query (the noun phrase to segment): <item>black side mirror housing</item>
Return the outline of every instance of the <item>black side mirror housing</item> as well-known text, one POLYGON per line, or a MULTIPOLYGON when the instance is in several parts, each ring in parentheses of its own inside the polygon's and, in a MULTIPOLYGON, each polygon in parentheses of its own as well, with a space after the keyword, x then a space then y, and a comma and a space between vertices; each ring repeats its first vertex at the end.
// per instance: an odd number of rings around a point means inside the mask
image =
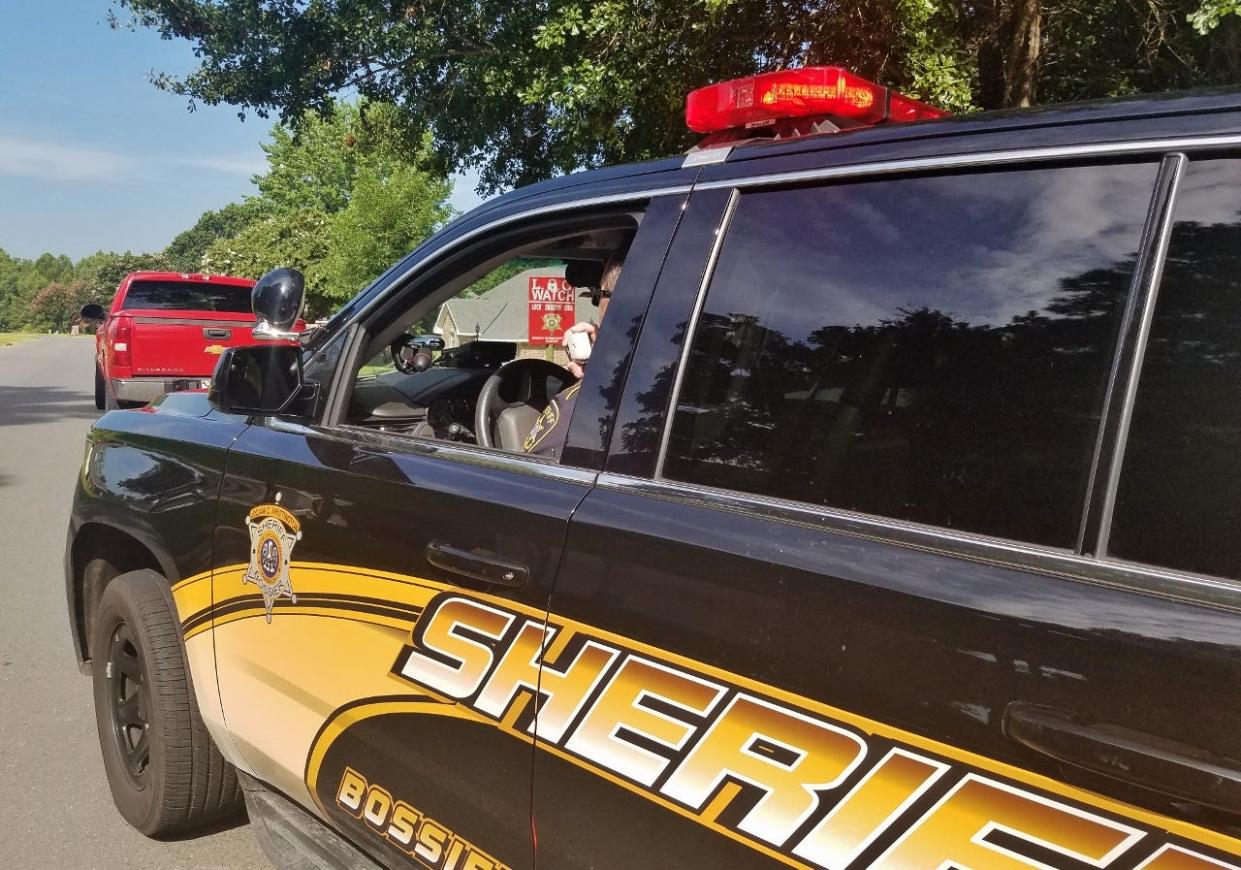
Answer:
POLYGON ((297 341, 300 335, 292 330, 303 309, 305 284, 304 277, 299 271, 287 268, 277 268, 263 275, 253 287, 251 296, 252 308, 258 322, 252 333, 259 340, 297 341))
POLYGON ((300 347, 275 344, 237 347, 226 349, 217 364, 208 393, 208 401, 216 409, 229 414, 278 414, 289 408, 303 391, 302 369, 300 347))
POLYGON ((440 351, 444 349, 445 343, 443 337, 432 335, 419 335, 410 343, 413 347, 430 351, 440 351))
POLYGON ((106 313, 101 305, 94 303, 89 303, 80 309, 80 315, 83 319, 95 321, 103 321, 106 317, 106 313))

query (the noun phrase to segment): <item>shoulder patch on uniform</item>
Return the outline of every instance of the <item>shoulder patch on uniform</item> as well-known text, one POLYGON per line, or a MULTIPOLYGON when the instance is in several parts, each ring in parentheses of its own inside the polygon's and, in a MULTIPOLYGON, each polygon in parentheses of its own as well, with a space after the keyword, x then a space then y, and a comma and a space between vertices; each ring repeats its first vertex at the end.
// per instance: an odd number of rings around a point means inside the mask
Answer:
POLYGON ((536 449, 555 428, 561 421, 561 409, 560 402, 572 399, 580 389, 581 380, 564 390, 552 399, 536 420, 529 434, 524 441, 522 447, 523 451, 529 453, 536 449))

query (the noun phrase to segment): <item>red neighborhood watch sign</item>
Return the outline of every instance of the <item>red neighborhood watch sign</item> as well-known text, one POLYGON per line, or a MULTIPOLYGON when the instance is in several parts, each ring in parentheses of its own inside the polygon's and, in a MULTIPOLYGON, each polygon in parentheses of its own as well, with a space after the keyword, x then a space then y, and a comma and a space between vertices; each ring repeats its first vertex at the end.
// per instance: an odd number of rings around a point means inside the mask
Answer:
POLYGON ((530 276, 528 287, 528 333, 530 345, 559 345, 564 332, 573 325, 576 306, 574 288, 561 276, 530 276))

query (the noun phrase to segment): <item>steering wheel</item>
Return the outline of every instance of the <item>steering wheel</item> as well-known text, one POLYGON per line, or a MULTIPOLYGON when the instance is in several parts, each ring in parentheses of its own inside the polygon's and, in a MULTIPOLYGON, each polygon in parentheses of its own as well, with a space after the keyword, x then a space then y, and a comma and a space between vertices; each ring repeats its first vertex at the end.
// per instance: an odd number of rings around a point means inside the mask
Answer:
POLYGON ((431 358, 427 353, 425 361, 418 361, 418 353, 426 354, 424 350, 416 344, 417 339, 409 333, 404 333, 392 341, 389 348, 394 367, 403 374, 412 374, 424 370, 429 366, 431 358))
POLYGON ((552 397, 577 380, 570 372, 557 364, 538 358, 515 359, 505 364, 487 379, 480 392, 475 409, 475 438, 478 445, 518 451, 541 411, 546 408, 552 397))

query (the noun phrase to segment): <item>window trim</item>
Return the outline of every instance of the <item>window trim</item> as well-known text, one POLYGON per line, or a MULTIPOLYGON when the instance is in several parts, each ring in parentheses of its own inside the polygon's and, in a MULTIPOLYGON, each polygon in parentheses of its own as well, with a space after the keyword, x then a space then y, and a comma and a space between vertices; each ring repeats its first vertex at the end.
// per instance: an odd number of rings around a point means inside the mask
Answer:
POLYGON ((1173 138, 997 150, 963 154, 910 158, 761 174, 738 178, 730 178, 698 182, 692 186, 695 191, 713 189, 776 186, 825 180, 859 178, 878 175, 905 174, 927 171, 982 168, 1018 163, 1036 163, 1118 157, 1162 156, 1179 151, 1191 152, 1215 148, 1234 148, 1241 145, 1241 133, 1173 138))
POLYGON ((520 473, 589 487, 595 483, 599 473, 595 470, 563 465, 545 457, 516 453, 461 443, 391 433, 346 423, 331 427, 285 418, 267 418, 266 423, 272 430, 304 437, 313 437, 356 446, 372 446, 387 452, 429 457, 512 473, 520 473))
POLYGON ((766 521, 806 525, 834 533, 937 554, 1110 587, 1123 587, 1166 599, 1211 605, 1241 613, 1241 582, 1208 575, 1196 574, 1108 557, 1093 557, 1055 548, 883 517, 699 484, 641 477, 603 471, 594 485, 602 489, 681 503, 694 507, 753 516, 766 521))
POLYGON ((1144 248, 1135 274, 1144 284, 1134 288, 1141 310, 1132 344, 1128 371, 1124 373, 1123 388, 1114 445, 1107 470, 1099 469, 1098 474, 1104 486, 1094 550, 1099 557, 1107 557, 1116 501, 1141 374, 1144 366, 1146 349, 1153 321, 1173 227, 1180 186, 1190 159, 1180 152, 1164 157, 1165 170, 1161 170, 1161 177, 1168 174, 1166 195, 1155 206, 1160 210, 1152 216, 1154 222, 1153 245, 1144 248))
MULTIPOLYGON (((584 198, 565 203, 535 207, 497 218, 455 238, 408 269, 395 279, 365 307, 340 328, 338 334, 347 334, 346 343, 333 369, 332 383, 322 411, 310 425, 320 432, 333 431, 350 434, 356 439, 359 432, 376 431, 348 423, 348 404, 363 360, 358 359, 370 341, 372 320, 383 313, 385 306, 419 279, 420 274, 435 267, 445 259, 457 255, 479 236, 510 224, 592 208, 602 205, 647 204, 656 197, 684 195, 690 191, 690 185, 677 185, 663 188, 584 198)), ((450 451, 422 450, 430 455, 441 451, 444 456, 469 459, 475 455, 516 458, 516 465, 527 470, 545 468, 549 462, 555 468, 567 468, 589 474, 592 482, 597 471, 564 465, 544 457, 528 456, 496 447, 490 448, 415 435, 377 433, 396 440, 384 443, 410 445, 404 452, 417 451, 417 445, 440 447, 449 444, 466 449, 462 455, 450 451)), ((331 344, 334 338, 326 341, 316 354, 331 344)), ((542 476, 560 478, 554 472, 542 476)), ((475 464, 489 464, 475 460, 475 464)), ((568 479, 580 480, 576 475, 568 479)))
POLYGON ((833 531, 865 537, 1092 582, 1128 587, 1159 596, 1203 602, 1241 610, 1241 581, 1108 557, 1105 549, 1144 352, 1169 241, 1180 180, 1188 163, 1206 149, 1241 145, 1241 134, 1099 145, 1012 150, 941 158, 924 158, 764 175, 696 184, 694 190, 731 188, 732 193, 695 300, 664 418, 659 451, 652 478, 645 479, 605 471, 596 485, 628 490, 721 508, 727 503, 786 521, 804 522, 808 516, 833 531), (668 479, 663 473, 671 430, 692 342, 725 237, 743 191, 790 184, 907 175, 961 168, 1045 168, 1041 165, 1117 156, 1158 159, 1157 168, 1130 290, 1130 300, 1113 354, 1112 366, 1080 522, 1077 551, 773 497, 668 479), (1110 404, 1116 411, 1118 428, 1110 449, 1102 441, 1110 404), (1090 522, 1098 523, 1095 553, 1081 552, 1090 522), (1101 493, 1102 508, 1091 508, 1096 491, 1101 493), (1191 588, 1200 594, 1185 594, 1191 588))
POLYGON ((665 480, 663 472, 672 428, 672 419, 676 409, 689 359, 692 343, 705 302, 708 287, 713 277, 719 255, 741 197, 739 189, 734 188, 725 207, 705 265, 702 279, 696 293, 694 304, 687 324, 674 379, 670 394, 670 403, 660 438, 653 475, 656 480, 665 480))
POLYGON ((561 201, 521 209, 490 220, 453 238, 444 245, 412 264, 390 280, 385 288, 371 299, 338 328, 342 331, 352 324, 368 319, 404 286, 421 272, 444 258, 455 253, 468 242, 478 237, 510 224, 546 215, 606 205, 616 205, 627 202, 641 202, 655 197, 688 194, 694 189, 692 184, 683 183, 671 185, 561 201))
POLYGON ((1142 364, 1150 320, 1162 273, 1166 239, 1161 250, 1161 238, 1169 232, 1181 177, 1188 159, 1180 152, 1164 156, 1160 163, 1121 320, 1106 389, 1075 549, 1078 554, 1106 554, 1106 535, 1109 527, 1135 394, 1135 380, 1142 364))

